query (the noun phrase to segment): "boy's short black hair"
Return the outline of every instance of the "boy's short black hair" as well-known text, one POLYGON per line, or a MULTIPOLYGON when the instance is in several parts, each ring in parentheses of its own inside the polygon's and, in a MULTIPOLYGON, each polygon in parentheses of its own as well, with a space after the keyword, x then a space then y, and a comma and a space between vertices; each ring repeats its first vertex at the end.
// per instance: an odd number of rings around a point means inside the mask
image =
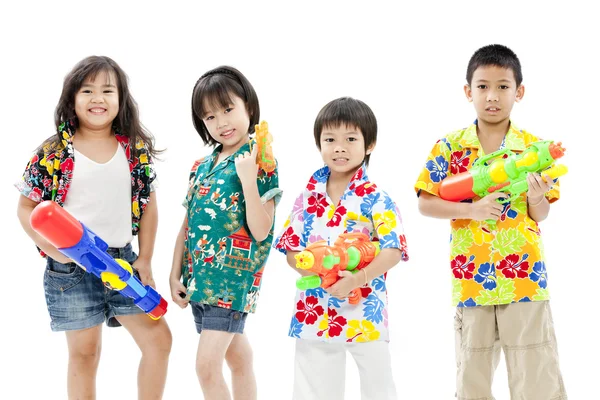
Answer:
POLYGON ((474 53, 469 62, 466 76, 467 82, 470 86, 476 68, 487 66, 496 66, 512 70, 516 81, 517 87, 521 85, 523 79, 520 61, 517 56, 512 50, 505 46, 497 44, 493 44, 482 47, 474 53))
MULTIPOLYGON (((350 97, 341 97, 330 102, 321 109, 315 121, 314 130, 314 136, 317 147, 321 150, 321 145, 320 141, 322 132, 324 128, 333 127, 338 127, 344 125, 351 127, 360 129, 364 139, 365 147, 365 151, 372 145, 376 143, 377 135, 377 122, 374 114, 370 107, 361 101, 350 97)), ((365 163, 369 165, 370 153, 365 156, 365 163)))
POLYGON ((200 77, 193 90, 191 106, 192 106, 192 117, 194 126, 202 140, 207 145, 215 146, 219 144, 210 135, 204 123, 203 118, 207 113, 206 107, 211 106, 217 108, 225 108, 232 104, 231 94, 242 99, 245 103, 250 120, 249 133, 254 133, 255 125, 259 123, 260 117, 260 109, 257 95, 253 87, 244 75, 238 70, 229 66, 221 66, 207 72, 200 77))

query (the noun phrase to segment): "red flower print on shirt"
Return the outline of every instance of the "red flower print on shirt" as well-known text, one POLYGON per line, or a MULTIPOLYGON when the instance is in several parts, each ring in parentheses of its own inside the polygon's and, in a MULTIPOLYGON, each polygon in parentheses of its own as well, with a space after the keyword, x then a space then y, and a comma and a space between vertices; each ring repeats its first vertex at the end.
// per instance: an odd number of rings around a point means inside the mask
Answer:
POLYGON ((297 306, 298 311, 295 315, 298 321, 302 323, 304 322, 308 325, 312 325, 317 321, 318 317, 324 314, 324 310, 322 306, 319 305, 315 307, 316 304, 318 304, 318 299, 314 296, 308 296, 306 299, 306 303, 301 300, 298 301, 297 306))
POLYGON ((307 183, 306 189, 310 191, 314 191, 316 186, 317 181, 313 178, 315 177, 311 177, 308 184, 307 183))
POLYGON ((311 214, 315 214, 316 212, 318 218, 322 217, 328 204, 327 200, 325 196, 319 195, 315 196, 313 195, 308 198, 308 207, 306 211, 311 214))
POLYGON ((355 194, 359 197, 363 197, 372 193, 375 192, 376 188, 377 188, 376 185, 369 182, 366 182, 354 188, 354 190, 355 194))
POLYGON ((276 248, 289 250, 290 249, 296 249, 299 245, 299 236, 295 234, 293 229, 290 225, 282 235, 276 247, 276 248))
POLYGON ((317 332, 317 334, 320 338, 324 333, 327 330, 329 337, 333 337, 340 336, 344 326, 347 324, 347 320, 342 316, 338 316, 336 310, 332 308, 328 308, 328 322, 327 329, 317 332))
POLYGON ((457 279, 473 279, 473 273, 472 273, 475 269, 475 265, 472 261, 474 260, 474 255, 471 256, 468 261, 465 255, 462 254, 457 256, 454 260, 451 261, 451 265, 452 271, 454 275, 457 279))
POLYGON ((450 165, 452 174, 456 174, 467 171, 470 161, 469 154, 470 156, 470 151, 467 151, 466 156, 464 151, 457 151, 452 153, 450 165))
POLYGON ((515 277, 522 278, 527 278, 529 275, 529 263, 525 260, 529 257, 526 253, 521 261, 519 255, 515 254, 510 254, 502 260, 499 263, 497 268, 500 270, 505 277, 514 279, 515 277))
POLYGON ((343 206, 339 206, 335 211, 335 212, 330 221, 329 220, 326 226, 329 227, 335 227, 340 225, 343 216, 346 215, 347 209, 343 206))

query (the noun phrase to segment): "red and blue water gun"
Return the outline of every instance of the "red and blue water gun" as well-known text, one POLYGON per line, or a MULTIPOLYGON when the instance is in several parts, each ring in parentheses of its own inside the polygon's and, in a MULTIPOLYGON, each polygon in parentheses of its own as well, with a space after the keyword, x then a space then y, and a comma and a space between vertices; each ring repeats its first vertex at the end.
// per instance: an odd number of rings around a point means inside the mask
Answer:
POLYGON ((45 201, 35 207, 30 217, 30 224, 34 230, 55 247, 64 255, 72 260, 87 272, 97 276, 108 286, 133 299, 135 304, 151 318, 157 320, 166 313, 168 304, 155 289, 148 285, 144 286, 140 280, 134 275, 131 265, 125 260, 112 258, 107 252, 109 245, 54 201, 45 201))

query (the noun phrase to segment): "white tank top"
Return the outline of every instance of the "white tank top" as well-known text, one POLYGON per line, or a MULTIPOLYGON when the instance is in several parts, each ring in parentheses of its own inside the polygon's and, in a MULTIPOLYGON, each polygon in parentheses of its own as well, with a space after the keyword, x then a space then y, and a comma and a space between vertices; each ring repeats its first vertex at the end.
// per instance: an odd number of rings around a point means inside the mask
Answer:
POLYGON ((72 180, 64 207, 68 211, 95 233, 111 247, 123 247, 132 241, 131 198, 131 178, 128 161, 124 150, 119 143, 116 154, 106 163, 100 164, 90 159, 75 149, 75 163, 72 180))

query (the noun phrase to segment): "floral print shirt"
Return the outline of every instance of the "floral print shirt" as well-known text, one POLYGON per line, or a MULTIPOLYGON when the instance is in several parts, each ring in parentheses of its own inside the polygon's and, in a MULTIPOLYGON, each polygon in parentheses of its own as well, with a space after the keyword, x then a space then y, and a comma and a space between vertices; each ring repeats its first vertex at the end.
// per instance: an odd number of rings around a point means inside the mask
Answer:
MULTIPOLYGON (((326 185, 330 172, 327 166, 314 173, 303 191, 296 200, 292 211, 281 233, 274 242, 274 247, 285 254, 289 251, 300 251, 314 242, 325 240, 331 245, 341 233, 361 232, 380 242, 381 249, 390 248, 399 248, 402 252, 402 258, 405 262, 408 258, 401 217, 397 206, 389 196, 368 179, 365 164, 354 175, 337 205, 333 204, 326 191, 326 185)), ((360 288, 361 298, 358 304, 353 305, 348 302, 331 296, 322 288, 310 289, 305 291, 297 290, 294 310, 288 335, 294 338, 344 343, 389 340, 386 274, 375 278, 360 288)))
MULTIPOLYGON (((547 274, 539 225, 528 215, 527 195, 524 193, 505 206, 495 231, 491 231, 485 221, 461 219, 451 220, 451 243, 450 264, 452 275, 452 302, 454 306, 463 307, 508 304, 516 302, 541 301, 549 299, 547 284, 547 274)), ((448 176, 468 171, 483 153, 477 134, 476 122, 467 128, 456 131, 437 141, 428 157, 415 185, 417 195, 423 190, 437 197, 441 181, 448 176)), ((519 130, 512 122, 500 148, 508 148, 515 152, 523 152, 531 143, 541 140, 523 130, 519 130)), ((557 180, 552 189, 545 196, 551 203, 559 199, 559 186, 557 180)))

